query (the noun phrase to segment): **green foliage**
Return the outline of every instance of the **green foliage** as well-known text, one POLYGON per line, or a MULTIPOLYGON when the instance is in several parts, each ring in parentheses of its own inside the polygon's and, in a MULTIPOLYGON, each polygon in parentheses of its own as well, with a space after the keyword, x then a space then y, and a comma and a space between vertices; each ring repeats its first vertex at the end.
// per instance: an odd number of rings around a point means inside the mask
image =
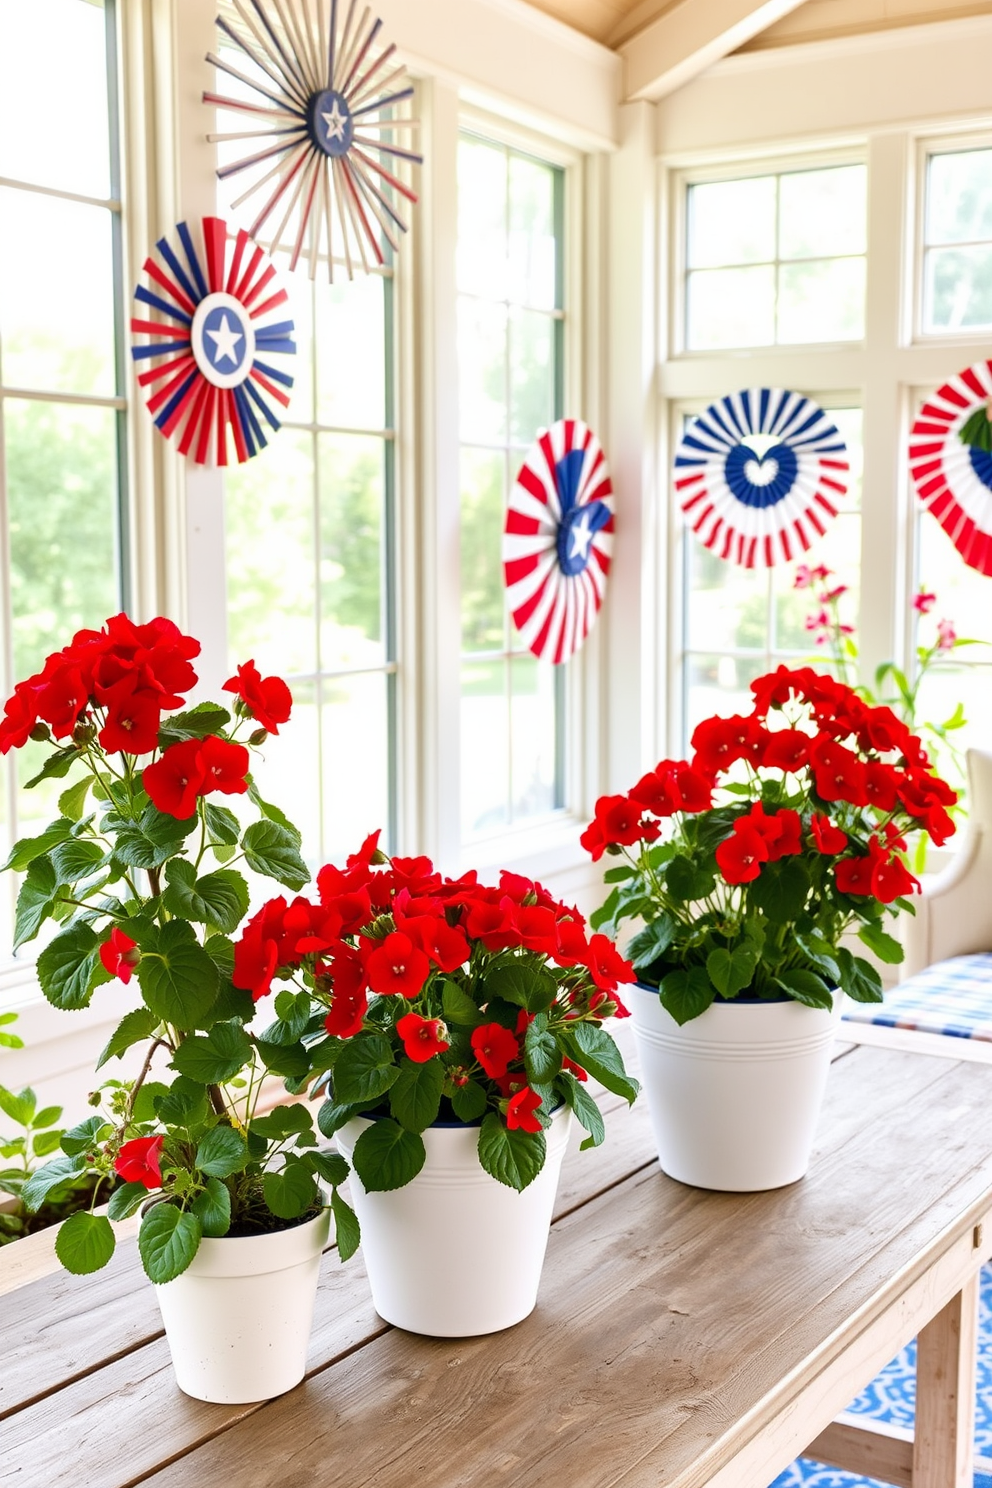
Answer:
POLYGON ((444 1085, 444 1068, 436 1058, 419 1064, 405 1057, 400 1061, 398 1074, 389 1091, 390 1113, 400 1125, 412 1132, 423 1132, 437 1119, 444 1085))
POLYGON ((253 871, 274 879, 294 891, 299 891, 310 879, 309 871, 299 853, 299 836, 277 822, 266 820, 254 824, 247 829, 242 840, 242 846, 247 864, 253 871))
POLYGON ((508 1130, 493 1111, 483 1118, 479 1140, 479 1158, 484 1170, 499 1182, 519 1192, 526 1188, 537 1176, 543 1166, 546 1155, 546 1143, 543 1133, 532 1134, 517 1130, 508 1130))
POLYGON ((219 981, 216 965, 198 941, 191 925, 183 920, 170 920, 162 926, 152 926, 141 938, 141 960, 136 971, 147 1008, 161 1020, 185 1031, 206 1026, 218 991, 219 981))
POLYGON ((175 1205, 165 1202, 153 1205, 145 1215, 139 1229, 138 1246, 143 1268, 152 1282, 162 1284, 173 1280, 188 1268, 198 1249, 204 1228, 198 1215, 184 1211, 175 1205))
POLYGON ((418 1134, 407 1130, 390 1118, 384 1117, 373 1122, 358 1137, 353 1154, 353 1165, 367 1192, 382 1192, 402 1187, 413 1180, 422 1168, 426 1159, 426 1151, 422 1137, 418 1134))
POLYGON ((55 1244, 56 1255, 65 1269, 75 1274, 85 1274, 97 1271, 108 1263, 115 1251, 115 1239, 111 1223, 106 1217, 80 1211, 65 1220, 61 1226, 55 1244))

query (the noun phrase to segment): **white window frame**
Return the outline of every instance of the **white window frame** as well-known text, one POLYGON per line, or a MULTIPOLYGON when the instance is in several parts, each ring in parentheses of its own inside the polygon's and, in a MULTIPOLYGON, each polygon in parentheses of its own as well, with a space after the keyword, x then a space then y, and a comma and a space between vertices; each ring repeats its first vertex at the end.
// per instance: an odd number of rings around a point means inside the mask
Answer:
POLYGON ((912 305, 907 309, 913 344, 924 346, 959 346, 963 349, 989 343, 992 332, 988 327, 973 330, 927 331, 924 327, 924 261, 927 247, 925 234, 929 159, 933 156, 986 149, 992 151, 992 129, 968 133, 926 134, 916 141, 914 178, 915 186, 914 232, 912 242, 912 305))

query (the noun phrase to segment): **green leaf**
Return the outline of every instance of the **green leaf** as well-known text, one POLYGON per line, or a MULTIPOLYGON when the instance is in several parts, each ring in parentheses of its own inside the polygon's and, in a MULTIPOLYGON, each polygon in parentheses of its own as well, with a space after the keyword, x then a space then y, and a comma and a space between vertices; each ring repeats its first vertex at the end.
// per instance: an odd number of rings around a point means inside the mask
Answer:
POLYGON ((393 1049, 388 1039, 382 1035, 371 1035, 347 1042, 336 1062, 334 1074, 334 1087, 336 1099, 347 1104, 365 1104, 384 1095, 399 1077, 399 1070, 393 1063, 393 1049))
POLYGON ((99 961, 99 940, 92 927, 84 922, 77 922, 54 938, 39 956, 37 963, 38 978, 46 999, 55 1006, 64 1010, 75 1010, 88 1006, 95 986, 110 979, 99 961))
POLYGON ((336 1238, 339 1255, 342 1261, 346 1261, 354 1255, 358 1248, 361 1238, 359 1222, 353 1210, 336 1189, 331 1195, 331 1208, 334 1220, 336 1238))
POLYGON ((37 858, 49 852, 53 847, 69 838, 75 822, 68 818, 60 818, 36 837, 21 839, 12 848, 3 868, 15 871, 23 871, 37 858))
POLYGON ((313 1131, 313 1118, 309 1110, 302 1104, 276 1106, 272 1111, 251 1121, 251 1133, 257 1133, 269 1141, 279 1142, 290 1136, 313 1131))
POLYGON ((337 1187, 346 1181, 350 1172, 349 1164, 339 1153, 329 1150, 307 1152, 302 1160, 315 1174, 331 1187, 337 1187))
POLYGON ((95 1068, 100 1069, 112 1058, 119 1057, 130 1047, 151 1037, 159 1025, 160 1020, 149 1009, 141 1007, 125 1014, 101 1053, 95 1068))
POLYGON ((647 968, 662 957, 674 940, 678 927, 677 920, 667 912, 663 912, 649 923, 630 942, 625 953, 637 969, 647 968))
POLYGON ((158 867, 179 852, 185 839, 198 825, 199 820, 196 814, 181 820, 160 811, 150 802, 138 823, 127 823, 117 830, 114 847, 114 857, 125 865, 147 869, 158 867))
POLYGON ((677 901, 685 903, 700 900, 712 892, 715 886, 714 875, 686 856, 679 855, 672 859, 665 872, 665 881, 668 894, 677 901))
POLYGON ((57 876, 57 882, 61 885, 74 884, 80 880, 90 876, 103 864, 106 856, 104 849, 100 844, 87 839, 73 838, 56 846, 51 853, 51 862, 57 876))
POLYGON ((301 1216, 312 1206, 317 1197, 317 1189, 312 1175, 301 1161, 288 1162, 280 1172, 267 1172, 263 1178, 263 1196, 270 1211, 278 1217, 288 1220, 301 1216))
POLYGON ((485 1087, 477 1081, 469 1080, 465 1085, 454 1087, 449 1098, 455 1115, 461 1122, 470 1123, 476 1121, 482 1116, 488 1105, 488 1096, 485 1087))
POLYGON ((627 1100, 628 1104, 632 1104, 640 1088, 638 1082, 627 1074, 620 1052, 612 1038, 601 1028, 592 1023, 575 1021, 568 1026, 568 1037, 574 1051, 572 1058, 607 1089, 627 1100))
POLYGON ((32 1152, 34 1157, 44 1157, 60 1149, 62 1132, 59 1128, 52 1130, 43 1130, 34 1135, 32 1142, 32 1152))
POLYGON ((240 824, 236 815, 228 808, 219 806, 212 803, 205 803, 205 819, 208 832, 212 838, 224 845, 233 847, 238 843, 240 835, 240 824))
POLYGON ((400 1125, 412 1132, 423 1132, 438 1116, 445 1075, 444 1065, 436 1057, 421 1063, 403 1057, 400 1062, 398 1075, 389 1092, 391 1114, 400 1125))
POLYGON ((597 1102, 571 1072, 565 1071, 564 1076, 566 1098, 580 1124, 589 1134, 580 1145, 580 1151, 600 1145, 605 1139, 605 1123, 597 1102))
POLYGON ((317 1123, 319 1130, 325 1137, 330 1138, 343 1126, 366 1107, 365 1101, 352 1104, 338 1103, 329 1099, 324 1101, 318 1112, 317 1123))
POLYGON ((808 871, 796 856, 764 864, 758 879, 748 885, 748 895, 751 903, 762 909, 768 920, 777 925, 789 925, 799 917, 805 906, 811 883, 808 871))
POLYGON ((195 1035, 184 1040, 176 1050, 170 1065, 180 1073, 203 1084, 222 1084, 236 1075, 251 1060, 252 1046, 241 1025, 236 1022, 219 1022, 205 1035, 195 1035))
POLYGON ((77 1177, 86 1170, 86 1162, 82 1155, 70 1156, 64 1153, 31 1175, 21 1191, 21 1197, 24 1205, 28 1212, 35 1212, 42 1204, 50 1192, 66 1181, 77 1177))
POLYGON ((162 722, 159 730, 158 745, 162 751, 172 744, 196 738, 201 739, 222 732, 231 721, 231 715, 226 709, 214 703, 204 702, 189 710, 175 714, 162 722))
POLYGON ((63 1112, 63 1107, 53 1105, 44 1108, 40 1111, 36 1112, 32 1120, 32 1127, 37 1130, 54 1126, 61 1119, 63 1112))
POLYGON ((53 911, 53 901, 57 885, 57 874, 49 858, 44 856, 35 859, 30 865, 19 892, 16 905, 13 946, 13 951, 34 938, 41 926, 53 911))
POLYGON ((904 952, 901 943, 883 930, 880 924, 872 923, 861 927, 858 932, 859 939, 883 962, 889 964, 899 964, 904 958, 904 952))
POLYGON ((814 934, 806 935, 794 934, 794 942, 797 947, 819 973, 832 985, 836 985, 839 977, 839 970, 834 950, 819 936, 814 934))
POLYGON ((353 1155, 353 1165, 367 1192, 389 1191, 405 1186, 419 1173, 426 1159, 426 1150, 421 1135, 406 1130, 391 1118, 379 1118, 358 1136, 353 1155))
POLYGON ((445 978, 442 989, 442 1010, 445 1021, 458 1026, 472 1027, 481 1026, 485 1019, 473 999, 453 980, 445 978))
POLYGON ((593 911, 590 916, 590 925, 593 930, 597 931, 613 923, 619 909, 620 903, 619 890, 613 889, 607 897, 603 904, 593 911))
POLYGON ((603 875, 604 882, 611 884, 621 882, 635 875, 637 871, 632 865, 622 865, 608 869, 603 875))
POLYGON ((544 1011, 553 1004, 557 990, 557 983, 548 971, 523 961, 515 961, 508 964, 498 965, 484 977, 483 985, 486 1002, 496 997, 534 1013, 544 1011))
POLYGON ((483 1169, 499 1182, 519 1192, 526 1188, 537 1176, 543 1167, 546 1155, 546 1144, 544 1133, 528 1133, 521 1130, 509 1131, 495 1112, 490 1111, 483 1119, 479 1139, 479 1158, 483 1169))
POLYGON ((139 1230, 138 1247, 144 1270, 154 1284, 164 1284, 174 1279, 187 1269, 198 1250, 203 1231, 199 1216, 190 1212, 184 1212, 169 1202, 160 1202, 155 1204, 144 1216, 139 1230))
POLYGON ((729 999, 748 986, 752 980, 759 958, 757 950, 750 944, 742 944, 730 949, 719 947, 707 956, 706 971, 713 985, 721 996, 729 999))
POLYGON ((845 947, 839 947, 837 951, 837 961, 840 974, 840 985, 843 991, 854 1000, 863 1003, 878 1003, 884 1001, 880 975, 872 965, 863 958, 855 956, 845 947))
POLYGON ((74 1274, 87 1274, 97 1271, 108 1263, 114 1252, 116 1243, 111 1223, 107 1218, 80 1210, 64 1221, 59 1230, 55 1243, 55 1252, 64 1268, 74 1274))
POLYGON ((298 1041, 306 1032, 311 1013, 310 994, 306 991, 294 992, 284 989, 276 994, 274 1005, 278 1021, 266 1030, 265 1037, 274 1042, 292 1043, 298 1041))
POLYGON ((267 820, 251 824, 242 838, 242 846, 249 868, 296 891, 300 890, 310 880, 310 874, 298 850, 298 840, 295 834, 275 821, 267 820))
POLYGON ((27 1086, 17 1095, 0 1084, 0 1108, 9 1118, 20 1126, 27 1127, 31 1124, 36 1108, 36 1096, 34 1091, 27 1086))
POLYGON ((87 1118, 62 1134, 60 1144, 63 1151, 70 1156, 83 1155, 100 1145, 111 1135, 112 1128, 106 1117, 98 1113, 87 1118))
POLYGON ((195 1165, 203 1173, 211 1177, 225 1178, 243 1170, 249 1159, 247 1144, 241 1133, 228 1126, 218 1125, 210 1130, 199 1144, 196 1154, 195 1165))
POLYGON ((218 1177, 209 1177, 204 1189, 196 1198, 192 1206, 192 1211, 200 1221, 204 1236, 218 1238, 228 1234, 231 1222, 231 1195, 224 1183, 218 1177))
POLYGON ((25 783, 25 789, 30 789, 48 779, 65 777, 80 754, 75 744, 55 751, 47 758, 41 770, 25 783))
POLYGON ((141 1124, 159 1120, 156 1102, 169 1097, 170 1087, 159 1081, 146 1080, 135 1095, 132 1116, 135 1122, 141 1124))
POLYGON ((547 1031, 547 1018, 539 1014, 527 1027, 524 1040, 524 1062, 529 1082, 533 1084, 550 1084, 562 1068, 562 1054, 555 1037, 547 1031))
POLYGON ((218 934, 208 936, 203 947, 222 975, 228 977, 233 973, 234 963, 234 950, 233 943, 228 937, 218 934))
POLYGON ((179 1076, 169 1087, 163 1087, 166 1093, 155 1095, 152 1102, 155 1114, 163 1124, 188 1127, 200 1126, 207 1118, 209 1108, 206 1087, 183 1076, 179 1076))
POLYGON ((62 816, 77 822, 81 819, 84 813, 87 796, 92 782, 92 777, 86 775, 69 787, 58 797, 58 808, 62 816))
POLYGON ((783 971, 774 979, 774 984, 787 992, 789 996, 809 1007, 830 1010, 833 1002, 831 991, 823 979, 814 972, 792 968, 783 971))
POLYGON ((136 1182, 129 1182, 114 1190, 110 1197, 108 1208, 108 1217, 115 1222, 123 1221, 137 1211, 150 1194, 144 1184, 136 1182))
POLYGON ((137 967, 137 976, 146 1005, 159 1019, 185 1031, 204 1026, 218 993, 219 977, 215 963, 199 943, 191 926, 183 920, 171 920, 161 927, 155 926, 147 937, 142 938, 142 958, 137 967))
POLYGON ((299 1042, 289 1045, 275 1043, 258 1037, 255 1042, 256 1049, 267 1069, 273 1073, 289 1078, 300 1078, 308 1074, 310 1069, 310 1056, 304 1045, 299 1042))
POLYGON ((662 1004, 678 1024, 683 1025, 706 1010, 713 1003, 715 990, 705 969, 699 965, 688 968, 681 968, 668 973, 662 980, 659 991, 662 1004))
POLYGON ((194 864, 180 858, 169 860, 165 873, 170 884, 163 897, 165 906, 171 914, 199 923, 211 924, 224 933, 234 932, 247 912, 249 903, 248 885, 241 874, 233 870, 220 870, 196 880, 194 864))

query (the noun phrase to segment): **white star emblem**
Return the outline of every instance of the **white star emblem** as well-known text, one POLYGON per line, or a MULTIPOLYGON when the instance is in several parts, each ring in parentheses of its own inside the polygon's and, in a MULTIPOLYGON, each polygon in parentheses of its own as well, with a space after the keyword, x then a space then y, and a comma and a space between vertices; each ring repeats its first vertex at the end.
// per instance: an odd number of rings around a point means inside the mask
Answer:
POLYGON ((209 336, 215 344, 214 360, 215 364, 228 359, 236 366, 238 362, 237 345, 244 337, 242 332, 234 330, 228 319, 227 313, 222 313, 220 328, 216 331, 207 329, 205 334, 209 336))
POLYGON ((584 514, 573 526, 570 533, 571 545, 570 558, 580 557, 584 559, 588 558, 590 545, 593 535, 588 514, 584 514))
POLYGON ((334 98, 330 112, 322 112, 322 117, 325 123, 327 139, 344 140, 347 117, 340 111, 338 99, 334 98))

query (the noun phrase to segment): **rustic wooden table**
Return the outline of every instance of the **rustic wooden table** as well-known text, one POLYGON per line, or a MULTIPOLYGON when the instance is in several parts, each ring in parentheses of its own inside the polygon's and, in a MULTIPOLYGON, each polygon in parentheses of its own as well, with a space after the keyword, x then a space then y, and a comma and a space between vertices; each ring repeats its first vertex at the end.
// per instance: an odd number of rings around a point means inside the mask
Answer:
MULTIPOLYGON (((49 1275, 0 1296, 0 1482, 13 1488, 119 1488, 148 1481, 156 1488, 386 1488, 568 1485, 572 1488, 762 1488, 815 1438, 822 1456, 915 1488, 969 1488, 977 1272, 992 1250, 992 1070, 950 1058, 860 1046, 843 1052, 833 1067, 815 1156, 806 1180, 783 1191, 739 1196, 690 1190, 659 1174, 644 1108, 609 1107, 607 1144, 566 1161, 538 1307, 529 1320, 499 1336, 447 1342, 422 1339, 385 1326, 371 1307, 359 1258, 343 1269, 332 1254, 325 1261, 306 1382, 279 1401, 235 1408, 200 1403, 181 1395, 174 1383, 155 1300, 129 1241, 99 1278, 49 1275), (917 1438, 870 1436, 833 1419, 888 1359, 921 1329, 917 1438)), ((424 1286, 444 1287, 444 1256, 423 1256, 424 1286)))

